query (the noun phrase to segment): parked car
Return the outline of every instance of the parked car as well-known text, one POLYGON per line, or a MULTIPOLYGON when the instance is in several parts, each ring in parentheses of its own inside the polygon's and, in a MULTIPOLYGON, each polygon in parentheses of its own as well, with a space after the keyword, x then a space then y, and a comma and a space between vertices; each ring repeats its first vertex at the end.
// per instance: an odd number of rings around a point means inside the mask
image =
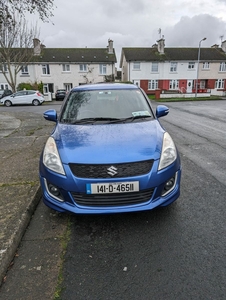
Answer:
POLYGON ((3 89, 1 90, 0 91, 0 99, 5 97, 6 96, 13 94, 12 93, 12 91, 8 89, 3 89))
POLYGON ((64 89, 58 89, 55 94, 55 99, 58 100, 63 100, 65 98, 66 94, 66 90, 64 89))
POLYGON ((169 205, 179 197, 180 191, 181 165, 178 151, 170 135, 161 125, 158 119, 168 114, 169 108, 163 105, 157 106, 155 114, 147 95, 140 88, 132 84, 95 84, 79 86, 71 90, 58 116, 56 111, 51 109, 44 113, 44 119, 57 123, 46 143, 40 158, 40 166, 39 171, 44 203, 51 208, 60 212, 68 211, 74 213, 94 214, 99 213, 114 213, 150 210, 156 207, 169 205))
POLYGON ((21 104, 31 104, 37 106, 37 105, 41 105, 44 101, 44 97, 39 91, 31 90, 22 90, 24 91, 19 91, 9 96, 7 96, 1 99, 0 102, 6 106, 16 105, 21 104))

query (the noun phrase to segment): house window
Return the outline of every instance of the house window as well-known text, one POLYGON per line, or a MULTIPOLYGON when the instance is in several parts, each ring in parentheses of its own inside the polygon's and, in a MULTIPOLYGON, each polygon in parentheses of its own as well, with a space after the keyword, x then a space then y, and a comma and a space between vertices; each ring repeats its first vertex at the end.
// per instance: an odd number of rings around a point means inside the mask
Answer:
POLYGON ((195 67, 195 62, 188 62, 188 69, 194 69, 195 67))
POLYGON ((154 90, 158 89, 158 80, 149 80, 148 83, 148 90, 154 90))
POLYGON ((6 64, 0 64, 0 72, 5 72, 3 73, 8 72, 8 69, 6 64))
POLYGON ((134 62, 133 65, 133 70, 140 70, 140 62, 134 62))
POLYGON ((105 64, 100 64, 99 66, 100 74, 102 75, 106 75, 107 73, 107 65, 105 64))
POLYGON ((42 66, 42 73, 43 75, 50 74, 50 71, 49 64, 45 64, 43 65, 42 66))
POLYGON ((63 64, 62 66, 63 72, 70 72, 70 64, 63 64))
POLYGON ((171 62, 170 68, 170 72, 176 72, 177 70, 177 62, 171 62))
POLYGON ((226 62, 222 62, 220 63, 220 67, 219 71, 221 72, 225 72, 226 70, 226 62))
POLYGON ((53 93, 53 84, 51 83, 47 84, 43 84, 43 92, 44 94, 48 94, 49 92, 52 93, 53 93))
POLYGON ((22 66, 21 70, 21 74, 24 75, 25 75, 29 74, 28 70, 28 66, 26 65, 24 66, 22 66))
POLYGON ((65 88, 67 92, 71 90, 73 86, 72 83, 64 83, 64 88, 65 88))
POLYGON ((152 62, 151 71, 152 72, 158 72, 158 62, 152 62))
POLYGON ((210 63, 208 62, 203 62, 203 69, 209 69, 210 67, 210 63))
POLYGON ((9 88, 8 84, 3 84, 5 83, 1 84, 0 85, 0 89, 9 89, 9 88))
POLYGON ((170 84, 169 89, 172 90, 178 90, 179 85, 179 81, 177 80, 170 80, 170 84))
POLYGON ((79 67, 80 72, 87 72, 87 64, 80 64, 79 67))
POLYGON ((224 79, 219 79, 217 80, 216 80, 215 84, 215 88, 218 89, 224 89, 224 79))
POLYGON ((200 89, 205 89, 205 82, 206 81, 202 80, 200 82, 200 89))

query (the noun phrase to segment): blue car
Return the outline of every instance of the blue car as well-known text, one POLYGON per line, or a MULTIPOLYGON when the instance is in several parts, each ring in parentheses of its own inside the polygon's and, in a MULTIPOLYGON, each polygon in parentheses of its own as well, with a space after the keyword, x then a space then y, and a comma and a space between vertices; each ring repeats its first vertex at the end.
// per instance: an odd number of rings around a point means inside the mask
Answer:
POLYGON ((154 114, 150 101, 144 91, 134 84, 107 83, 102 84, 82 85, 72 89, 63 102, 61 111, 58 116, 55 110, 49 110, 44 113, 45 119, 57 123, 46 143, 40 158, 40 181, 43 193, 43 200, 46 205, 59 212, 71 212, 77 214, 97 214, 131 212, 149 210, 161 206, 167 206, 177 199, 180 194, 181 164, 178 151, 171 137, 160 124, 158 119, 168 114, 169 110, 165 105, 158 105, 154 114))

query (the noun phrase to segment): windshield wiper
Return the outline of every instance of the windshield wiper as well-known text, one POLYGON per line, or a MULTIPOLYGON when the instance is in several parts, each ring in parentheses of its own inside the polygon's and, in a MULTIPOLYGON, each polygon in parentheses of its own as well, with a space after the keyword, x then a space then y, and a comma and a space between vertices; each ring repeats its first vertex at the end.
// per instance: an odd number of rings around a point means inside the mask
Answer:
POLYGON ((129 121, 133 122, 134 120, 141 119, 150 118, 153 116, 149 115, 139 115, 135 116, 122 119, 120 120, 124 122, 125 121, 129 121))
POLYGON ((94 118, 87 118, 79 119, 74 121, 73 124, 87 124, 97 122, 103 122, 110 123, 119 122, 122 120, 117 118, 103 117, 96 117, 94 118))

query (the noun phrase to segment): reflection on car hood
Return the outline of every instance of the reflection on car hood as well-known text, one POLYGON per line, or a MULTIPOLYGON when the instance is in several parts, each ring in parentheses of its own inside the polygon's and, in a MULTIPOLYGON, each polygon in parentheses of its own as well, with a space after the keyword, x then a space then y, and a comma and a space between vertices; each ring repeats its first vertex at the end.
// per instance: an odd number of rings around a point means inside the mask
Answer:
POLYGON ((67 125, 58 123, 58 124, 53 135, 55 139, 62 162, 67 164, 71 162, 78 163, 112 163, 129 162, 152 159, 159 159, 161 151, 163 135, 164 131, 157 120, 152 120, 152 121, 136 123, 96 125, 67 125))

